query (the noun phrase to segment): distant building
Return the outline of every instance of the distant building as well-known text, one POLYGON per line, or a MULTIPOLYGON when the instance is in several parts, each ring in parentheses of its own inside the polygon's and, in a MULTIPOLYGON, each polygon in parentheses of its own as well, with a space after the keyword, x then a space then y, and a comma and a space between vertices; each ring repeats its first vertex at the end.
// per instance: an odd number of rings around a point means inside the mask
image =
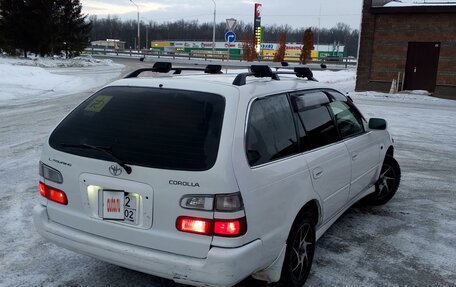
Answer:
POLYGON ((372 90, 388 92, 393 79, 399 79, 400 85, 406 90, 426 90, 439 96, 456 98, 456 1, 418 3, 409 0, 397 1, 373 0, 364 0, 356 89, 358 91, 372 90))
POLYGON ((126 49, 125 48, 125 41, 121 41, 117 39, 105 39, 107 40, 102 40, 92 41, 91 44, 91 48, 102 49, 122 50, 126 49))

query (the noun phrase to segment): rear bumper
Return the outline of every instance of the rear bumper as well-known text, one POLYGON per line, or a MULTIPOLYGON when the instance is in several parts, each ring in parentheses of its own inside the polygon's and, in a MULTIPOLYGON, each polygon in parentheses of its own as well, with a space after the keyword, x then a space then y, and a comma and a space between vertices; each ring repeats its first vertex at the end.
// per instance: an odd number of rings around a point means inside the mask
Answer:
POLYGON ((256 271, 265 267, 261 260, 261 252, 262 242, 258 240, 238 248, 224 248, 212 247, 209 251, 206 259, 193 258, 132 245, 102 237, 71 228, 49 220, 46 207, 39 205, 34 208, 33 215, 34 223, 40 235, 52 242, 64 248, 108 262, 131 269, 172 280, 176 282, 196 286, 207 286, 222 287, 234 285, 256 271))

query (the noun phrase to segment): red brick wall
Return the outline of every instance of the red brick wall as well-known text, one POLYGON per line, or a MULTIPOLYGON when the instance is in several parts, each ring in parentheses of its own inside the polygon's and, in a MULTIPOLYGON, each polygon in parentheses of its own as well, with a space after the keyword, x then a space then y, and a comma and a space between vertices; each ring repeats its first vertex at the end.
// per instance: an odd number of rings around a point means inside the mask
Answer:
POLYGON ((363 19, 361 34, 360 52, 356 90, 374 90, 385 91, 389 89, 387 83, 397 78, 398 71, 404 73, 407 59, 408 42, 441 42, 440 56, 437 77, 437 85, 436 94, 440 90, 449 92, 453 89, 439 89, 439 86, 445 86, 454 87, 453 93, 456 97, 456 13, 440 14, 371 14, 369 10, 371 0, 364 0, 363 19))

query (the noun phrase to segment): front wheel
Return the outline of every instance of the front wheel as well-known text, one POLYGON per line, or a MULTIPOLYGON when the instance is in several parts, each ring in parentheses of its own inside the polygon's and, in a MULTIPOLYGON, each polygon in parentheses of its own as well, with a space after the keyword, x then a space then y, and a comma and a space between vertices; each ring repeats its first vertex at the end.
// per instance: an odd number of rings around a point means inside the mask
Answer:
POLYGON ((392 157, 386 156, 381 170, 379 178, 375 185, 375 192, 369 195, 363 200, 366 204, 373 205, 382 205, 386 203, 394 196, 398 189, 400 183, 401 175, 401 170, 399 165, 397 161, 392 157))
POLYGON ((299 223, 294 226, 291 232, 287 243, 287 247, 284 264, 283 265, 281 282, 282 282, 284 286, 295 287, 302 287, 308 278, 310 272, 315 250, 315 240, 316 242, 315 228, 314 224, 310 217, 305 216, 299 223))

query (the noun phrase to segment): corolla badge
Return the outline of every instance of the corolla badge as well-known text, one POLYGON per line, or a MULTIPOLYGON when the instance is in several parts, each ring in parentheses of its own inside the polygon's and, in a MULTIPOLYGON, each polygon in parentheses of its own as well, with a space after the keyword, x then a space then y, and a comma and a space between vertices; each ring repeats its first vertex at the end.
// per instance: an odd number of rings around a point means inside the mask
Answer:
POLYGON ((111 165, 109 168, 109 172, 114 176, 119 176, 122 172, 122 168, 120 166, 116 165, 111 165))

